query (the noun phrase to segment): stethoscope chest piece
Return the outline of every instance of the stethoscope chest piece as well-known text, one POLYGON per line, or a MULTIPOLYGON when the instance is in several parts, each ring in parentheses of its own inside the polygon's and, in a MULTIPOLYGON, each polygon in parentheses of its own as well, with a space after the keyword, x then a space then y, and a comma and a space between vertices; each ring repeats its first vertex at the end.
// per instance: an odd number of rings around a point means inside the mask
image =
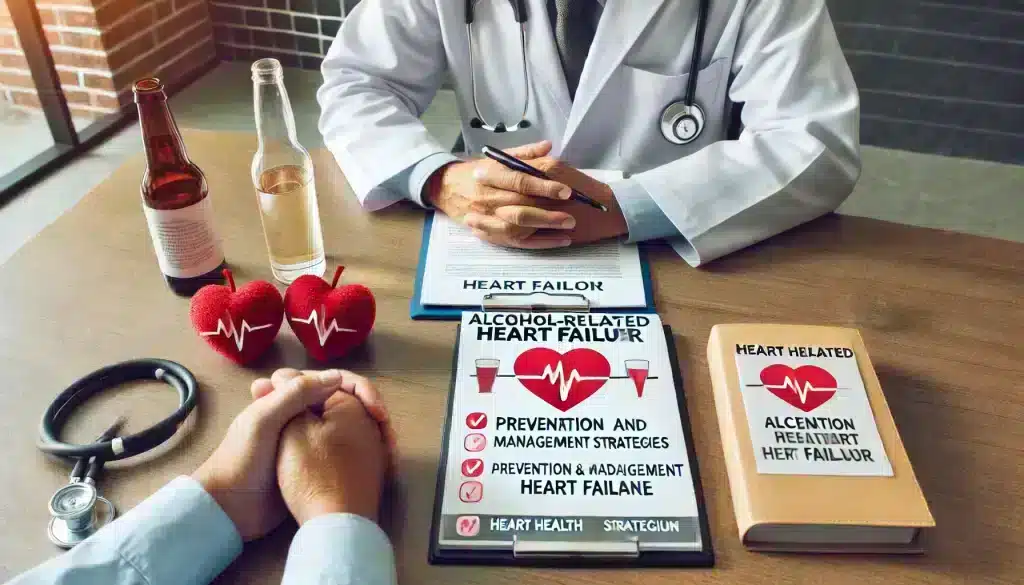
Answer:
POLYGON ((704 129, 705 119, 703 110, 695 103, 688 105, 683 102, 674 102, 663 110, 660 121, 660 129, 664 138, 670 142, 679 145, 684 145, 696 140, 704 129))
POLYGON ((96 488, 90 482, 76 482, 62 487, 50 498, 49 507, 51 518, 47 530, 49 538, 54 544, 63 548, 71 548, 83 541, 115 518, 116 510, 110 501, 98 495, 96 488))

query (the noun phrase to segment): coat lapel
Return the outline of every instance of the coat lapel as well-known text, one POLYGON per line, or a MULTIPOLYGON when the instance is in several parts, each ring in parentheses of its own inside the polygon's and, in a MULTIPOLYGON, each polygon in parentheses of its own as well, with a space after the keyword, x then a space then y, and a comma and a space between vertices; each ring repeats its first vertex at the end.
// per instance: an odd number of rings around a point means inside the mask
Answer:
MULTIPOLYGON (((589 109, 616 69, 666 0, 607 0, 589 53, 583 69, 562 142, 563 149, 568 143, 589 109)), ((552 35, 547 36, 552 50, 553 63, 562 80, 562 90, 568 95, 552 35)))
MULTIPOLYGON (((530 83, 538 90, 546 91, 558 107, 562 116, 568 115, 572 104, 554 40, 552 24, 549 18, 547 8, 547 0, 533 0, 528 9, 528 35, 527 33, 530 83)), ((551 137, 557 143, 556 137, 551 137)))

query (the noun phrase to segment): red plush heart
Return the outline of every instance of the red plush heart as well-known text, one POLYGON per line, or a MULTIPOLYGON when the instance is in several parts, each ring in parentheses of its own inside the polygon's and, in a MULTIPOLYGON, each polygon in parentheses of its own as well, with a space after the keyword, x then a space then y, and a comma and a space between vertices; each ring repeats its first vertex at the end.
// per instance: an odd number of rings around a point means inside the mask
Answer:
POLYGON ((774 364, 763 369, 760 374, 760 378, 766 389, 789 404, 805 412, 810 412, 830 400, 836 393, 837 383, 834 377, 827 371, 819 367, 811 365, 799 366, 795 370, 786 365, 780 364, 774 364))
POLYGON ((324 361, 340 357, 365 341, 371 331, 375 318, 375 300, 370 290, 364 286, 355 284, 336 287, 344 267, 338 267, 331 285, 318 276, 304 275, 295 280, 287 289, 284 297, 285 313, 292 330, 313 358, 324 361))
POLYGON ((584 348, 572 350, 564 354, 548 348, 533 348, 520 354, 513 365, 514 372, 521 384, 536 396, 562 412, 567 411, 590 397, 605 384, 610 375, 610 364, 604 356, 596 351, 584 348))
POLYGON ((206 285, 191 298, 190 317, 194 330, 219 353, 239 364, 250 363, 262 355, 272 344, 280 328, 283 317, 283 303, 281 295, 273 285, 265 281, 253 281, 236 290, 235 283, 230 271, 225 269, 224 273, 229 285, 206 285))

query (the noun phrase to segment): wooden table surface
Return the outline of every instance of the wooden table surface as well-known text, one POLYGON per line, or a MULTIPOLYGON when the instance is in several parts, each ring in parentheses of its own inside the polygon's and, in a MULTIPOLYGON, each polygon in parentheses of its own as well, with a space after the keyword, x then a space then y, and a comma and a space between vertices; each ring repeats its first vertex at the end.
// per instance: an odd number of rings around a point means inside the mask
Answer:
MULTIPOLYGON (((700 269, 692 269, 662 246, 652 252, 657 311, 675 332, 718 564, 713 570, 561 571, 427 566, 427 543, 455 328, 452 322, 412 322, 407 315, 421 233, 421 213, 409 206, 372 215, 361 211, 329 153, 317 152, 317 182, 329 261, 346 265, 345 280, 370 285, 378 299, 378 321, 366 349, 338 364, 372 376, 392 409, 400 442, 401 474, 387 527, 395 543, 401 583, 525 584, 706 583, 1006 584, 1024 582, 1024 261, 1024 245, 851 217, 828 217, 700 269), (900 431, 939 527, 927 536, 928 554, 918 557, 849 557, 750 553, 740 546, 732 511, 704 350, 711 326, 729 321, 849 325, 861 329, 900 431)), ((101 483, 101 491, 126 511, 176 475, 190 473, 216 446, 231 420, 246 404, 250 380, 282 366, 307 366, 300 344, 285 326, 273 351, 256 369, 240 369, 208 350, 187 325, 188 300, 172 295, 160 278, 138 197, 144 159, 138 155, 0 268, 0 428, 6 444, 1 472, 0 582, 58 553, 45 536, 48 496, 66 481, 68 469, 42 456, 34 447, 39 417, 57 392, 82 375, 105 364, 136 357, 164 357, 186 364, 202 382, 200 404, 187 429, 155 457, 116 465, 101 483)), ((271 277, 248 171, 256 137, 244 134, 186 132, 188 151, 207 175, 226 254, 238 280, 271 277)), ((129 413, 131 431, 151 423, 173 406, 177 396, 154 383, 133 386, 90 402, 72 422, 69 438, 88 441, 119 412, 129 413)), ((247 547, 218 583, 278 583, 293 525, 247 547)))

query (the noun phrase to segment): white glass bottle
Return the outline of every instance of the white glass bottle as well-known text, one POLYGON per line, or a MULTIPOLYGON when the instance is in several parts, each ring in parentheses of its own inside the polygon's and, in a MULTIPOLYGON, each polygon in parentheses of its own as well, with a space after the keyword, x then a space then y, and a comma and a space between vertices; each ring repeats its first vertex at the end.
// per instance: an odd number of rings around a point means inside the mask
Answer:
POLYGON ((300 276, 307 274, 323 276, 326 266, 322 233, 315 188, 314 173, 310 156, 297 140, 293 113, 283 81, 283 71, 279 60, 266 58, 254 62, 251 69, 254 88, 254 109, 259 142, 252 164, 251 174, 258 196, 263 228, 274 278, 284 283, 290 283, 300 276))

